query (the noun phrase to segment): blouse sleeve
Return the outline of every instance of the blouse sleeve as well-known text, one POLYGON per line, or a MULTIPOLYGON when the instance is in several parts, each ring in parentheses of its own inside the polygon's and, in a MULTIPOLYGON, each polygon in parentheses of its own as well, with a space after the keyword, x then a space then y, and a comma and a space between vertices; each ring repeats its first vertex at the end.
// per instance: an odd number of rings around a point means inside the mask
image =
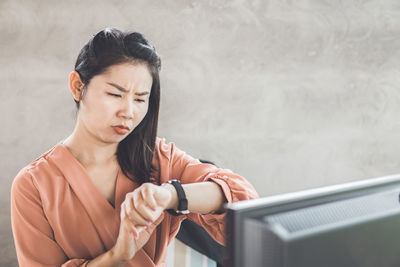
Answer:
MULTIPOLYGON (((205 164, 187 154, 183 151, 177 148, 173 142, 166 144, 164 140, 160 140, 160 149, 168 154, 170 165, 170 175, 171 179, 178 179, 183 184, 211 181, 217 183, 221 188, 228 203, 244 200, 253 199, 259 197, 255 189, 245 178, 232 172, 231 170, 219 168, 211 164, 205 164)), ((218 242, 223 245, 225 241, 225 213, 219 214, 214 213, 204 214, 191 213, 185 216, 189 219, 200 225, 218 242)))
POLYGON ((54 239, 53 231, 47 220, 43 210, 39 193, 33 182, 32 177, 27 169, 22 169, 13 182, 11 190, 11 220, 14 239, 19 266, 25 267, 26 266, 32 267, 39 266, 61 266, 65 267, 80 266, 86 266, 89 260, 85 259, 68 259, 62 249, 54 239))

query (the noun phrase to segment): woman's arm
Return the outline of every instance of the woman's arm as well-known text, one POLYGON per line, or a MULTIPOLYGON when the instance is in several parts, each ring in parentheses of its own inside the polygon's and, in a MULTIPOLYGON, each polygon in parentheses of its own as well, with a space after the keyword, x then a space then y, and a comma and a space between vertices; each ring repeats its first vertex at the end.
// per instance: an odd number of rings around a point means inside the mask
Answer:
POLYGON ((115 256, 112 250, 110 250, 106 252, 89 261, 87 265, 87 267, 118 267, 123 266, 124 262, 122 262, 116 257, 115 256))
MULTIPOLYGON (((198 182, 200 183, 184 184, 182 186, 185 192, 186 197, 188 201, 188 210, 193 213, 207 214, 210 213, 219 213, 223 212, 224 205, 227 201, 223 192, 220 186, 214 182, 198 182)), ((161 185, 169 190, 171 195, 171 199, 168 205, 167 204, 167 209, 177 209, 178 205, 178 200, 177 193, 173 185, 168 183, 161 185)))
POLYGON ((60 266, 64 267, 75 266, 86 266, 88 259, 68 259, 61 248, 54 239, 53 231, 42 209, 41 200, 38 190, 34 185, 30 174, 28 170, 22 169, 13 181, 11 192, 11 218, 13 235, 16 249, 19 266, 23 267, 27 266, 31 267, 42 266, 60 266))
MULTIPOLYGON (((201 226, 218 242, 223 245, 225 238, 225 213, 223 209, 224 203, 229 203, 256 198, 259 196, 253 186, 243 177, 230 171, 232 170, 219 168, 212 164, 203 163, 176 147, 174 143, 166 143, 164 139, 158 139, 155 153, 159 161, 161 173, 161 182, 164 183, 168 180, 175 179, 179 180, 187 196, 190 213, 179 218, 187 218, 201 226), (164 180, 163 177, 169 177, 164 180)), ((170 195, 175 199, 167 204, 176 209, 177 204, 176 193, 169 184, 170 195)))

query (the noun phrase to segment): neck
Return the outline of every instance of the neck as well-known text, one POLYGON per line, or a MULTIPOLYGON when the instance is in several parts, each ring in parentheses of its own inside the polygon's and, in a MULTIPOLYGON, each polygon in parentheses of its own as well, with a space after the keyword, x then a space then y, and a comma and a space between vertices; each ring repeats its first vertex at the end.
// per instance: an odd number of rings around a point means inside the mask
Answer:
POLYGON ((113 164, 117 162, 116 152, 118 144, 116 143, 106 143, 96 138, 87 131, 84 127, 80 127, 78 122, 72 134, 63 141, 63 145, 67 147, 70 151, 78 160, 84 167, 89 168, 100 165, 104 165, 113 164))

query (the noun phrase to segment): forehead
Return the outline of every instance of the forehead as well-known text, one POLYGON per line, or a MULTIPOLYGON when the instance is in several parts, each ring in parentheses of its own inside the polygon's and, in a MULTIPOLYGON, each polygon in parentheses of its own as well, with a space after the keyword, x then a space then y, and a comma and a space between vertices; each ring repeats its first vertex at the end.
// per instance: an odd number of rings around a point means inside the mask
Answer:
POLYGON ((115 83, 129 90, 141 90, 146 89, 150 90, 152 83, 152 77, 148 67, 145 63, 121 63, 123 64, 113 65, 107 68, 106 72, 100 75, 101 80, 106 83, 111 82, 115 83))

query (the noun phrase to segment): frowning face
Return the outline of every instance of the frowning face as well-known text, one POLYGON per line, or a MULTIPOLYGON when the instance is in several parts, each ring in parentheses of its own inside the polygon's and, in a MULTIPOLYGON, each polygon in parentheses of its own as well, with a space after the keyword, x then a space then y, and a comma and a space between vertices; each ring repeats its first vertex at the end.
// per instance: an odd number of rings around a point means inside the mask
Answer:
POLYGON ((148 68, 144 63, 124 63, 110 66, 105 73, 93 77, 87 86, 80 104, 78 119, 78 124, 82 131, 94 138, 103 143, 118 143, 128 136, 143 119, 148 111, 150 94, 152 85, 152 77, 148 68))

